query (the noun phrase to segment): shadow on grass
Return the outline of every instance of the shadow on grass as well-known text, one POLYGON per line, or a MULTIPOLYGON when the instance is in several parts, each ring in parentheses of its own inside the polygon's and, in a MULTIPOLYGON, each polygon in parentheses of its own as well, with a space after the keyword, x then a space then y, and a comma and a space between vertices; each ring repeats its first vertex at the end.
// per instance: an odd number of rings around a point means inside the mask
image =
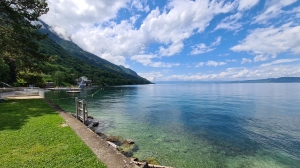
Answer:
POLYGON ((40 99, 30 99, 26 100, 8 100, 3 103, 0 103, 0 131, 9 129, 12 130, 17 130, 21 128, 30 118, 35 117, 56 113, 44 100, 40 99))

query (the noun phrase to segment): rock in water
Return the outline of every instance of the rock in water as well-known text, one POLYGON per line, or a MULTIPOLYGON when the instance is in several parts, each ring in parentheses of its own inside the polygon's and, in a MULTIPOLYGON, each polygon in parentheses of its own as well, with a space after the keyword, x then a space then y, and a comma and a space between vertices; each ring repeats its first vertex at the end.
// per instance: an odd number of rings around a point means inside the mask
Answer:
POLYGON ((127 144, 134 144, 135 142, 131 139, 127 139, 122 143, 127 144))
POLYGON ((106 141, 109 141, 114 143, 119 146, 121 143, 121 138, 116 136, 108 136, 106 139, 106 141))
POLYGON ((97 127, 99 125, 99 121, 95 120, 93 120, 91 124, 92 124, 93 127, 97 127))

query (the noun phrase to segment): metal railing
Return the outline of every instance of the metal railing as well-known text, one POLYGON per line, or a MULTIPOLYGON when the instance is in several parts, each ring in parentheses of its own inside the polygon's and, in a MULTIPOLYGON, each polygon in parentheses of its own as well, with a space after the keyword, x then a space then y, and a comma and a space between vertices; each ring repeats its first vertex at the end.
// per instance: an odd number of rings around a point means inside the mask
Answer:
POLYGON ((76 118, 80 120, 84 123, 85 123, 88 117, 87 102, 83 99, 78 99, 78 97, 75 97, 76 113, 76 118))

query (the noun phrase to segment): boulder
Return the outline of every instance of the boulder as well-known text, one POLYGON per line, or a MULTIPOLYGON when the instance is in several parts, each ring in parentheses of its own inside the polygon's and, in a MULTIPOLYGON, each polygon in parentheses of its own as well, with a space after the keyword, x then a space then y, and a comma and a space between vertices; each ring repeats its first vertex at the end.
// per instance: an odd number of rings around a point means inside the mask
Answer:
POLYGON ((123 141, 123 144, 134 144, 135 142, 131 139, 125 139, 127 140, 123 141))
POLYGON ((99 125, 99 121, 95 119, 87 118, 86 122, 85 120, 85 126, 86 124, 89 128, 96 127, 99 125))
POLYGON ((95 120, 93 120, 91 124, 92 124, 93 127, 97 127, 99 125, 99 121, 95 120))
POLYGON ((115 142, 116 142, 120 141, 120 138, 116 136, 110 136, 106 138, 106 141, 115 142))
POLYGON ((85 125, 89 126, 91 123, 92 125, 93 119, 87 118, 86 122, 85 120, 85 125))
POLYGON ((139 150, 139 149, 138 145, 134 144, 123 144, 119 146, 118 145, 118 150, 124 155, 127 157, 131 157, 133 156, 133 152, 135 152, 139 150))

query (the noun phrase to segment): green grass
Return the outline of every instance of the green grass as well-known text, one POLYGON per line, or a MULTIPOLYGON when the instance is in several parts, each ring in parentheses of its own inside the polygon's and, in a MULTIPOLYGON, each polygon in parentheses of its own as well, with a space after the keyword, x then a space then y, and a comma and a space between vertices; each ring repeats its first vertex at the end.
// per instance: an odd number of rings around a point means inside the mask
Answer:
POLYGON ((64 127, 60 126, 65 122, 47 103, 42 100, 10 100, 0 104, 0 167, 45 167, 68 167, 72 168, 79 167, 107 167, 101 162, 100 162, 94 154, 75 133, 70 127, 64 127))

